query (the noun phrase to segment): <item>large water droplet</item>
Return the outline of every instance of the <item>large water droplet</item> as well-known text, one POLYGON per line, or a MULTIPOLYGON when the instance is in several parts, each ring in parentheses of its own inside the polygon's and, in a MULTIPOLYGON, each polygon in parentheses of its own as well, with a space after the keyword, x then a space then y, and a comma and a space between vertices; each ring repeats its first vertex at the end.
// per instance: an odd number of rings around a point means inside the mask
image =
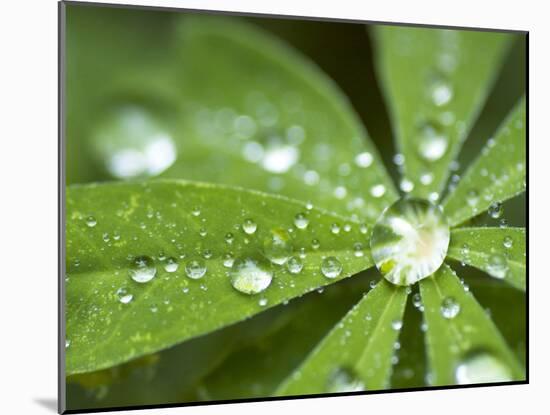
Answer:
POLYGON ((292 274, 298 274, 302 271, 303 267, 303 263, 301 259, 298 257, 294 256, 289 258, 286 264, 288 271, 292 274))
POLYGON ((268 288, 271 283, 273 277, 273 273, 271 269, 271 265, 265 260, 259 257, 247 257, 236 259, 234 262, 230 272, 230 280, 233 287, 240 292, 251 295, 259 293, 268 288))
POLYGON ((207 270, 205 262, 199 258, 188 260, 185 266, 185 271, 187 276, 192 279, 196 280, 201 278, 205 275, 207 270))
POLYGON ((155 264, 153 259, 147 256, 140 256, 135 258, 131 266, 129 273, 130 277, 135 281, 139 283, 147 283, 155 277, 156 273, 156 269, 155 264))
POLYGON ((158 124, 151 114, 141 108, 127 106, 114 111, 110 111, 108 118, 103 121, 95 132, 93 142, 99 161, 105 163, 107 171, 114 177, 121 179, 156 176, 164 171, 175 162, 177 154, 176 146, 170 134, 158 124))
POLYGON ((455 370, 455 379, 458 384, 491 383, 492 382, 505 382, 512 381, 513 377, 510 368, 498 358, 487 352, 475 352, 465 357, 457 366, 455 370))
POLYGON ((355 374, 351 369, 343 368, 338 368, 331 373, 328 379, 327 386, 327 393, 357 392, 366 391, 365 386, 363 383, 355 374))
POLYGON ((288 232, 282 228, 277 228, 270 230, 269 236, 263 241, 263 254, 273 263, 279 265, 284 264, 292 253, 292 246, 290 242, 290 236, 288 232))
POLYGON ((434 273, 441 265, 447 253, 450 239, 450 229, 440 207, 434 205, 430 202, 418 199, 401 199, 386 209, 379 218, 374 226, 370 242, 372 256, 377 267, 387 280, 397 285, 410 285, 434 273))
POLYGON ((321 264, 321 273, 327 278, 331 279, 336 278, 341 274, 343 267, 340 261, 335 257, 330 257, 324 258, 321 264))

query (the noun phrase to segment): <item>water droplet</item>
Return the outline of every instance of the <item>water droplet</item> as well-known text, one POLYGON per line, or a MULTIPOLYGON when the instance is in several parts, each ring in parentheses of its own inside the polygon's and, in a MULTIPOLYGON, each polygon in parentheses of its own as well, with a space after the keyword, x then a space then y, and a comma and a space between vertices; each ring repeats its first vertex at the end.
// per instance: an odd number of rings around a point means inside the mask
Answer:
POLYGON ((230 253, 228 253, 224 255, 223 259, 223 263, 224 267, 229 268, 231 268, 233 264, 234 260, 234 258, 232 254, 230 253))
POLYGON ((363 247, 362 243, 358 242, 356 243, 355 243, 353 247, 354 251, 354 256, 358 257, 362 257, 364 254, 363 247))
POLYGON ((415 293, 412 298, 412 302, 414 307, 418 309, 421 307, 422 307, 422 301, 421 296, 419 293, 415 293))
POLYGON ((70 347, 71 341, 68 339, 66 339, 65 344, 65 348, 68 349, 70 347))
POLYGON ((127 289, 123 287, 122 287, 117 290, 116 294, 120 303, 121 302, 123 304, 127 304, 131 302, 133 298, 133 294, 129 293, 127 289))
POLYGON ((368 230, 368 226, 364 223, 362 223, 359 228, 361 234, 367 234, 368 230))
POLYGON ((505 382, 512 381, 513 377, 510 368, 506 365, 498 358, 489 353, 480 351, 469 354, 458 364, 455 370, 455 379, 458 384, 491 383, 492 382, 505 382))
POLYGON ((336 224, 338 223, 333 223, 330 228, 331 232, 331 233, 335 234, 339 234, 340 232, 340 225, 336 224))
POLYGON ((503 255, 499 254, 492 254, 489 258, 489 264, 488 262, 487 272, 496 278, 502 279, 506 277, 508 270, 508 264, 506 259, 503 255))
POLYGON ((171 273, 177 271, 179 265, 177 259, 173 257, 171 257, 167 259, 165 264, 164 267, 165 271, 171 273))
POLYGON ((266 258, 270 260, 273 264, 281 265, 285 263, 293 251, 290 241, 290 236, 288 232, 282 228, 270 229, 270 233, 263 243, 263 252, 266 258))
POLYGON ((187 261, 185 268, 186 275, 190 278, 195 280, 201 278, 205 275, 207 270, 205 262, 202 259, 198 258, 187 261))
POLYGON ((298 274, 302 271, 303 267, 303 263, 301 259, 298 257, 294 256, 289 258, 286 264, 288 271, 292 274, 298 274))
POLYGON ((213 252, 211 250, 207 249, 205 249, 202 254, 202 255, 204 259, 208 259, 212 258, 213 254, 213 252))
POLYGON ((153 259, 147 256, 140 256, 135 258, 130 269, 129 273, 131 278, 135 281, 139 283, 147 283, 155 277, 156 273, 156 269, 155 264, 153 259))
POLYGON ((159 312, 158 311, 158 306, 156 304, 152 304, 150 307, 150 311, 153 313, 159 312))
POLYGON ((177 157, 177 149, 172 137, 155 119, 151 114, 142 108, 126 106, 117 110, 111 110, 106 120, 99 124, 92 141, 98 160, 104 164, 111 176, 121 179, 156 176, 170 167, 175 161, 177 157))
POLYGON ((318 239, 313 239, 311 245, 314 250, 316 250, 320 248, 320 243, 318 239))
POLYGON ((414 183, 406 178, 403 178, 400 183, 400 188, 403 192, 407 193, 411 192, 414 188, 414 183))
POLYGON ((225 236, 225 242, 229 244, 232 244, 234 240, 234 235, 231 233, 227 233, 225 236))
POLYGON ((446 297, 442 302, 441 307, 441 313, 444 318, 448 319, 452 319, 456 317, 459 313, 460 311, 460 305, 454 298, 450 297, 446 297))
POLYGON ((420 176, 420 180, 421 184, 426 185, 426 186, 429 185, 433 182, 433 174, 428 172, 424 173, 423 172, 420 176))
POLYGON ((243 231, 247 234, 253 234, 255 233, 257 228, 257 224, 251 219, 245 219, 242 226, 243 231))
POLYGON ((370 242, 372 256, 377 267, 387 280, 397 285, 410 285, 434 273, 441 265, 447 253, 450 239, 450 230, 440 207, 424 200, 407 198, 399 200, 385 210, 379 218, 374 226, 370 242))
POLYGON ((378 184, 371 187, 370 192, 373 197, 378 198, 382 197, 385 194, 386 190, 385 186, 382 184, 378 184))
POLYGON ((473 189, 472 189, 470 190, 469 190, 466 197, 468 205, 472 207, 475 207, 478 203, 479 199, 479 195, 477 191, 473 189))
POLYGON ((372 289, 376 287, 377 283, 377 281, 375 280, 371 280, 369 283, 369 287, 372 289))
POLYGON ((268 300, 265 298, 261 298, 258 302, 259 306, 263 307, 267 305, 268 304, 268 300))
POLYGON ((494 219, 498 219, 502 216, 503 212, 502 204, 497 202, 491 204, 488 210, 490 217, 494 219))
POLYGON ((396 319, 392 321, 391 324, 392 329, 396 331, 400 330, 402 328, 403 324, 402 320, 398 319, 396 319))
POLYGON ((372 163, 373 161, 373 157, 371 153, 367 152, 363 152, 356 155, 354 160, 356 165, 361 168, 365 168, 369 167, 372 163))
POLYGON ((365 386, 361 380, 356 376, 352 370, 345 368, 338 368, 331 373, 328 379, 327 384, 327 392, 330 393, 357 392, 366 391, 365 386))
POLYGON ((429 87, 430 95, 432 102, 435 106, 440 107, 445 105, 449 103, 453 97, 453 90, 451 85, 444 79, 440 76, 434 76, 431 81, 429 87))
POLYGON ((335 257, 330 256, 324 259, 321 264, 321 273, 327 278, 332 279, 336 278, 341 274, 343 267, 340 261, 335 257))
POLYGON ((311 202, 307 202, 306 204, 306 208, 307 210, 311 210, 313 208, 313 204, 311 202))
POLYGON ((233 287, 240 292, 247 294, 256 294, 261 292, 268 288, 272 281, 273 275, 270 264, 266 261, 259 257, 246 257, 237 259, 234 262, 230 272, 230 280, 233 287))
POLYGON ((261 162, 261 166, 266 170, 272 173, 280 174, 285 173, 298 161, 300 153, 297 147, 281 143, 277 140, 272 140, 265 149, 261 162))
POLYGON ((506 236, 503 240, 503 246, 508 249, 513 247, 513 240, 510 236, 506 236))
POLYGON ((95 227, 97 223, 96 219, 92 216, 88 216, 86 220, 86 225, 89 227, 95 227))
POLYGON ((424 159, 431 162, 439 160, 445 153, 448 147, 448 139, 438 127, 431 123, 425 123, 420 129, 418 143, 418 148, 420 156, 424 159))
POLYGON ((200 228, 199 230, 199 234, 201 237, 205 237, 207 234, 207 230, 204 228, 200 228))
POLYGON ((462 256, 467 257, 469 257, 468 256, 470 252, 470 248, 468 244, 464 243, 461 248, 461 252, 462 256))
POLYGON ((299 229, 306 229, 309 223, 309 219, 307 217, 304 213, 297 213, 294 219, 294 225, 299 229))
POLYGON ((193 207, 193 208, 191 212, 193 216, 200 216, 201 212, 201 211, 200 207, 197 206, 193 207))
POLYGON ((393 157, 393 161, 396 166, 400 167, 404 165, 405 161, 405 157, 404 155, 400 153, 396 153, 393 157))

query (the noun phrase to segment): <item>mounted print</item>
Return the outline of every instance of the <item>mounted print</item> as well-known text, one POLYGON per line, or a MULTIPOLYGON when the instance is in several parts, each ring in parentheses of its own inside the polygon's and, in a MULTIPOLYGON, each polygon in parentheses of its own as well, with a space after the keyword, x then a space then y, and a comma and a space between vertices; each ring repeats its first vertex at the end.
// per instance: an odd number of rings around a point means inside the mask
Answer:
POLYGON ((60 296, 60 411, 75 412, 388 392, 479 385, 527 383, 527 108, 526 89, 527 33, 520 32, 127 6, 60 2, 61 235, 60 296))

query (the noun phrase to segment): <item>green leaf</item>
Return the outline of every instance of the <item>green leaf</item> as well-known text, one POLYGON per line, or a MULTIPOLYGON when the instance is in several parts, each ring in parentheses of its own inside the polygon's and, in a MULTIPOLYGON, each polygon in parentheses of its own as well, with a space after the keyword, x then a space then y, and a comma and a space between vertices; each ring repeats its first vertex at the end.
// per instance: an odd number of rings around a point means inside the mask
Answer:
POLYGON ((526 252, 525 229, 521 228, 459 228, 452 231, 450 244, 448 252, 449 257, 482 270, 495 278, 502 279, 513 286, 524 291, 526 287, 526 252))
POLYGON ((491 319, 469 291, 466 291, 456 275, 448 265, 444 264, 434 275, 421 281, 420 287, 424 310, 425 322, 427 324, 426 339, 430 369, 429 384, 434 385, 468 384, 518 380, 525 379, 524 371, 509 348, 491 319))
POLYGON ((482 107, 499 70, 512 36, 504 33, 410 27, 378 26, 375 32, 377 42, 378 72, 389 108, 397 144, 397 151, 404 155, 404 177, 414 185, 411 194, 427 199, 433 191, 441 195, 450 171, 449 166, 456 157, 482 107))
POLYGON ((383 389, 389 387, 394 351, 394 345, 400 330, 407 297, 406 289, 392 285, 383 279, 379 284, 362 299, 333 329, 308 357, 304 362, 281 386, 275 395, 293 395, 383 389))
MULTIPOLYGON (((287 376, 301 364, 305 358, 349 309, 361 299, 366 285, 372 278, 366 279, 367 275, 362 275, 333 284, 318 292, 310 293, 284 307, 289 312, 287 321, 264 337, 259 337, 234 353, 219 367, 208 375, 200 384, 198 389, 202 395, 214 400, 221 400, 270 396, 287 376)), ((375 275, 376 271, 368 274, 375 275)))
MULTIPOLYGON (((371 266, 370 255, 364 249, 368 232, 366 228, 337 215, 313 208, 309 209, 301 203, 277 196, 216 185, 169 180, 138 183, 119 183, 70 187, 67 192, 67 337, 70 342, 67 352, 67 373, 71 374, 102 369, 150 353, 242 320, 270 307, 356 273, 371 266), (228 276, 227 257, 230 252, 233 258, 252 258, 263 270, 263 276, 273 273, 272 285, 259 295, 247 295, 234 289, 228 276), (279 263, 288 256, 303 254, 303 271, 295 275, 289 273, 285 267, 269 264, 266 256, 279 263), (136 263, 151 264, 156 273, 151 282, 139 283, 129 277, 136 263), (206 274, 199 280, 187 278, 187 269, 197 260, 206 266, 206 274), (333 263, 327 278, 321 271, 321 264, 332 261, 329 257, 335 257, 343 267, 339 274, 337 264, 333 263), (334 222, 343 227, 337 236, 330 231, 334 222), (126 305, 119 301, 126 294, 134 296, 126 305), (308 223, 305 229, 303 220, 296 222, 296 214, 302 214, 308 223), (255 232, 251 233, 250 219, 256 226, 255 232)), ((240 284, 242 291, 254 290, 257 285, 240 284)), ((203 270, 195 267, 195 277, 203 270)))
POLYGON ((333 82, 312 63, 287 46, 251 25, 225 19, 196 16, 184 19, 180 27, 181 54, 183 69, 181 79, 184 99, 181 123, 177 132, 178 159, 162 176, 229 184, 283 195, 312 203, 316 206, 346 215, 354 214, 373 222, 384 208, 397 198, 396 193, 375 148, 349 102, 333 82))
POLYGON ((526 185, 526 103, 524 97, 516 106, 499 128, 494 139, 489 139, 481 154, 469 168, 458 184, 455 190, 448 195, 443 204, 447 216, 451 225, 455 226, 483 212, 493 204, 507 200, 525 191, 526 185))

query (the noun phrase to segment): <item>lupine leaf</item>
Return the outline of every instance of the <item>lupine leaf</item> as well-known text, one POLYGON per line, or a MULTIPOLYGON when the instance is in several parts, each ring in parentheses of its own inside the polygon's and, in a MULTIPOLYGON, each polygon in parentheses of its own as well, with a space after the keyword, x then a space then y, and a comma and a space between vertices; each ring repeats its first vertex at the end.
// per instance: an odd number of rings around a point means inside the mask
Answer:
POLYGON ((501 382, 525 379, 524 371, 491 319, 470 292, 466 291, 456 275, 448 265, 444 264, 434 275, 421 281, 420 286, 426 326, 426 340, 430 370, 429 377, 429 385, 445 385, 501 382))
POLYGON ((495 278, 502 279, 513 286, 524 291, 526 287, 526 250, 525 229, 521 228, 460 228, 452 230, 451 239, 448 253, 449 257, 482 270, 495 278))

